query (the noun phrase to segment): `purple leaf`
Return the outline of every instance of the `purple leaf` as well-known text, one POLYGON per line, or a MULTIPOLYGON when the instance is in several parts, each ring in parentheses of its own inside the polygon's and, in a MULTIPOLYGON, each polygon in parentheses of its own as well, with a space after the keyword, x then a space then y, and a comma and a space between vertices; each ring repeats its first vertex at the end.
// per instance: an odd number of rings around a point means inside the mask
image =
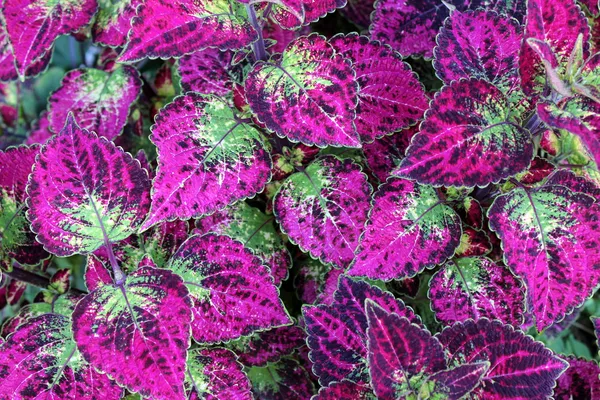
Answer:
POLYGON ((303 329, 297 326, 286 326, 256 333, 247 338, 241 338, 236 341, 230 342, 226 345, 238 355, 238 361, 247 366, 263 366, 270 362, 276 362, 285 356, 291 355, 295 350, 305 345, 306 334, 303 329))
POLYGON ((448 400, 457 400, 465 398, 466 395, 474 390, 480 383, 482 377, 489 370, 490 362, 475 362, 477 363, 466 364, 453 368, 437 372, 430 377, 430 382, 434 383, 432 393, 448 400))
POLYGON ((329 386, 321 388, 314 400, 374 400, 377 398, 368 385, 362 385, 346 380, 337 382, 333 382, 329 386))
POLYGON ((79 301, 73 313, 73 336, 84 359, 94 367, 112 377, 116 382, 132 391, 138 392, 143 396, 150 396, 163 399, 185 399, 184 384, 187 350, 190 344, 190 327, 192 316, 187 290, 181 279, 173 273, 167 270, 148 267, 141 267, 129 275, 122 285, 107 284, 96 289, 79 301))
POLYGON ((585 6, 591 14, 595 17, 597 17, 600 12, 600 3, 596 0, 579 0, 579 3, 585 6))
POLYGON ((325 263, 330 263, 339 268, 344 268, 351 262, 367 217, 371 188, 360 168, 349 159, 341 161, 334 156, 326 155, 310 164, 306 169, 292 175, 285 180, 275 196, 273 207, 274 214, 282 229, 294 243, 298 244, 302 250, 325 263))
POLYGON ((275 7, 273 11, 272 18, 282 27, 286 29, 296 29, 303 25, 307 25, 318 20, 319 18, 324 17, 328 13, 334 12, 337 8, 341 8, 346 4, 346 0, 285 0, 281 1, 274 1, 275 4, 284 4, 288 7, 275 7), (299 19, 299 16, 304 17, 299 19))
POLYGON ((40 115, 39 118, 32 123, 31 129, 25 143, 29 145, 36 144, 36 143, 43 144, 51 137, 52 137, 53 133, 50 129, 50 124, 47 111, 43 111, 40 115))
POLYGON ((366 312, 368 320, 368 359, 371 384, 377 397, 383 399, 399 399, 418 395, 420 386, 424 383, 421 377, 430 375, 444 369, 446 365, 443 349, 438 340, 431 335, 428 331, 412 323, 407 319, 396 314, 387 312, 369 299, 366 303, 366 312))
POLYGON ((231 65, 233 56, 233 52, 229 51, 223 51, 213 48, 208 48, 183 57, 178 60, 178 71, 181 77, 181 86, 184 91, 192 91, 204 94, 214 94, 220 96, 224 96, 232 92, 236 73, 236 68, 231 65))
POLYGON ((113 284, 114 279, 110 270, 99 258, 92 254, 90 254, 87 259, 86 268, 84 277, 86 286, 89 292, 91 292, 103 286, 113 284))
POLYGON ((18 312, 12 317, 4 322, 2 326, 2 336, 6 337, 17 330, 18 327, 23 324, 29 320, 47 313, 51 313, 52 309, 51 305, 47 303, 31 303, 33 304, 28 304, 20 308, 18 312))
POLYGON ((127 42, 127 38, 130 27, 130 22, 132 18, 136 16, 136 10, 140 4, 143 4, 143 0, 99 0, 99 9, 92 27, 92 35, 94 42, 108 46, 117 47, 124 46, 127 42))
POLYGON ((158 168, 157 175, 153 183, 151 211, 141 230, 145 230, 160 221, 198 217, 215 212, 239 200, 252 196, 261 191, 270 178, 271 172, 271 163, 266 139, 259 131, 237 119, 226 100, 213 96, 190 93, 179 97, 160 111, 155 120, 150 138, 158 147, 158 168))
POLYGON ((121 398, 123 390, 105 375, 97 372, 87 362, 83 361, 72 339, 69 318, 58 314, 48 313, 27 320, 12 333, 1 347, 0 356, 0 398, 7 399, 96 399, 117 400, 121 398))
POLYGON ((419 130, 419 125, 417 124, 394 134, 377 139, 372 143, 363 145, 363 150, 366 158, 366 162, 371 171, 380 182, 385 182, 387 178, 391 176, 393 171, 399 166, 401 161, 405 157, 405 152, 409 145, 412 138, 419 130))
POLYGON ((257 33, 252 27, 246 18, 243 4, 234 0, 178 0, 174 1, 164 0, 145 0, 144 4, 137 8, 137 16, 132 19, 132 28, 128 38, 128 42, 123 52, 120 56, 120 61, 127 62, 138 61, 146 57, 167 59, 173 57, 180 57, 208 47, 215 47, 221 50, 238 49, 245 47, 257 39, 257 33))
POLYGON ((39 242, 51 253, 61 256, 92 252, 108 242, 114 242, 127 238, 139 227, 148 209, 150 184, 147 174, 140 166, 139 162, 107 140, 80 128, 70 115, 63 131, 46 143, 38 157, 28 184, 28 217, 39 242))
POLYGON ((549 176, 546 185, 561 185, 566 187, 575 192, 583 193, 595 198, 598 203, 600 200, 600 188, 597 183, 583 176, 579 176, 567 169, 559 169, 549 176))
POLYGON ((286 137, 294 142, 301 142, 308 145, 350 147, 360 147, 359 137, 354 122, 358 98, 358 84, 355 79, 355 73, 349 61, 335 51, 324 37, 314 34, 296 39, 287 46, 283 54, 267 62, 258 62, 248 75, 245 84, 245 92, 249 105, 260 121, 281 137, 286 137))
POLYGON ((195 340, 201 343, 216 343, 233 339, 259 331, 290 324, 290 319, 280 299, 279 294, 267 267, 263 265, 262 261, 241 243, 226 236, 207 234, 203 236, 194 235, 187 240, 170 260, 169 268, 182 277, 189 290, 193 305, 194 320, 192 324, 192 333, 195 340))
POLYGON ((458 81, 444 87, 435 97, 418 134, 414 136, 405 158, 395 173, 425 183, 448 186, 484 186, 516 174, 526 169, 533 158, 533 146, 530 133, 511 120, 511 109, 507 98, 497 87, 483 80, 472 79, 458 81))
POLYGON ((569 368, 558 379, 556 387, 554 388, 553 397, 556 400, 585 399, 594 399, 600 397, 600 368, 596 361, 590 361, 569 356, 565 359, 569 364, 569 368))
POLYGON ((438 197, 435 189, 429 186, 423 186, 411 181, 397 178, 390 178, 386 183, 380 186, 373 199, 373 205, 359 246, 356 252, 356 256, 347 273, 353 276, 364 276, 374 279, 388 280, 410 277, 443 262, 454 254, 455 249, 459 246, 461 235, 461 222, 458 215, 438 197))
POLYGON ((111 72, 95 69, 78 69, 70 71, 64 76, 61 86, 49 96, 49 109, 48 118, 50 122, 50 129, 56 132, 60 132, 67 120, 69 112, 76 114, 81 128, 94 132, 99 136, 112 140, 121 133, 126 123, 131 104, 136 100, 141 90, 142 83, 137 70, 128 66, 123 66, 111 72))
POLYGON ((445 22, 437 38, 437 45, 434 51, 434 66, 440 79, 447 84, 456 80, 474 78, 484 79, 492 83, 504 93, 508 94, 519 87, 520 81, 518 73, 518 58, 522 35, 522 29, 516 20, 489 11, 477 10, 479 11, 454 12, 445 22))
POLYGON ((374 9, 375 0, 348 0, 346 6, 340 9, 340 13, 346 17, 350 21, 359 27, 364 28, 368 27, 370 23, 370 17, 374 9))
POLYGON ((316 391, 308 373, 296 360, 288 358, 283 358, 279 362, 262 367, 252 367, 248 369, 248 373, 252 386, 252 391, 256 399, 265 400, 280 400, 303 399, 310 399, 316 391))
POLYGON ((362 142, 371 142, 375 139, 414 125, 423 115, 428 106, 429 100, 426 96, 422 85, 412 71, 409 65, 402 61, 400 54, 394 51, 389 47, 374 41, 370 41, 368 37, 355 34, 335 36, 330 42, 336 51, 351 61, 359 84, 358 101, 356 112, 356 127, 362 142))
MULTIPOLYGON (((9 37, 6 30, 6 23, 1 12, 0 13, 0 81, 10 81, 18 79, 18 74, 15 65, 15 60, 9 37)), ((24 77, 28 78, 33 77, 43 72, 47 67, 49 63, 51 55, 50 50, 41 58, 25 68, 24 77)))
POLYGON ((471 393, 472 397, 492 400, 521 399, 540 400, 549 398, 558 377, 567 369, 568 363, 557 357, 541 343, 537 342, 520 331, 516 331, 509 325, 504 325, 498 321, 491 321, 487 319, 481 319, 477 321, 469 320, 463 323, 457 323, 437 335, 446 352, 449 366, 458 366, 466 363, 489 362, 490 367, 482 379, 481 385, 471 393))
POLYGON ((582 193, 576 193, 561 185, 549 185, 534 189, 516 188, 507 194, 497 197, 488 212, 490 227, 501 238, 506 263, 515 274, 522 279, 527 290, 527 304, 533 311, 539 331, 555 322, 559 321, 592 294, 600 280, 600 231, 597 225, 597 219, 600 211, 593 198, 582 193))
POLYGON ((226 349, 217 347, 206 349, 195 349, 190 351, 188 355, 188 379, 190 386, 190 392, 187 398, 190 400, 219 400, 223 399, 240 400, 252 400, 251 388, 248 378, 244 372, 241 364, 237 361, 234 353, 226 349))
POLYGON ((437 319, 446 325, 463 321, 470 318, 477 319, 484 317, 500 320, 504 323, 519 326, 523 323, 524 301, 524 291, 521 283, 506 267, 498 265, 487 258, 481 257, 463 258, 447 262, 442 269, 435 273, 429 283, 429 289, 428 296, 431 300, 431 307, 437 319))

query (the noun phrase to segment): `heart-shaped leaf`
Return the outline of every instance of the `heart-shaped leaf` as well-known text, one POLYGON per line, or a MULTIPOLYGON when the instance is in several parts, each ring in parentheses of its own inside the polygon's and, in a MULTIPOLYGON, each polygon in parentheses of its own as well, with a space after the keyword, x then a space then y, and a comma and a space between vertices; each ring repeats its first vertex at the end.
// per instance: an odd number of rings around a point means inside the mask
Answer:
POLYGON ((128 33, 131 27, 130 24, 131 19, 136 16, 136 11, 139 5, 143 3, 143 0, 97 0, 99 7, 92 29, 92 37, 95 42, 101 44, 108 46, 119 47, 126 44, 128 33))
POLYGON ((218 49, 208 48, 183 57, 178 60, 178 71, 181 77, 181 85, 184 91, 192 91, 204 94, 214 94, 220 96, 224 96, 230 93, 233 89, 235 68, 231 65, 233 56, 233 52, 229 51, 221 51, 218 49))
POLYGON ((556 387, 553 392, 553 398, 557 400, 582 399, 592 399, 600 397, 600 368, 597 362, 577 358, 573 356, 570 356, 565 359, 569 364, 569 368, 558 378, 556 387))

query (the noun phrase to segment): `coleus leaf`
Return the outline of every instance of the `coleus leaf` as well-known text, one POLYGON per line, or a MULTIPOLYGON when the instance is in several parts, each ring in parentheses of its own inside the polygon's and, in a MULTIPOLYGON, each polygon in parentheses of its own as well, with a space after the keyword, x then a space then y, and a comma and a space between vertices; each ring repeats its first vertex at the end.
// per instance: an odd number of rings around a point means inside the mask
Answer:
POLYGON ((362 142, 371 142, 375 139, 400 130, 416 123, 423 115, 428 106, 429 100, 425 94, 423 87, 408 65, 402 61, 400 54, 394 51, 389 47, 374 41, 370 41, 368 37, 355 34, 337 35, 329 41, 336 51, 351 61, 359 84, 358 101, 356 112, 356 127, 362 142))
POLYGON ((152 204, 149 215, 141 229, 144 230, 160 221, 196 217, 212 213, 236 201, 253 196, 262 190, 271 177, 271 162, 268 142, 259 131, 238 119, 225 100, 214 96, 207 96, 191 93, 177 98, 159 112, 155 119, 150 138, 156 144, 158 151, 158 171, 153 183, 152 196, 152 204))
POLYGON ((269 267, 275 283, 278 287, 287 277, 292 263, 291 256, 282 238, 275 228, 273 216, 266 215, 256 208, 250 206, 244 202, 239 202, 223 210, 197 221, 195 233, 202 234, 212 232, 236 238, 263 260, 269 267))
POLYGON ((575 192, 583 193, 595 198, 598 203, 600 200, 600 188, 597 183, 582 176, 576 175, 573 171, 566 169, 559 169, 549 176, 546 185, 561 185, 566 187, 575 192))
POLYGON ((533 146, 530 133, 512 121, 508 99, 496 86, 484 80, 472 79, 457 81, 443 88, 434 99, 418 134, 414 136, 405 158, 394 173, 416 180, 420 183, 450 186, 484 186, 516 174, 526 169, 533 157, 533 146), (482 157, 471 157, 475 153, 482 157))
POLYGON ((6 288, 6 300, 9 305, 15 305, 19 302, 23 295, 27 287, 27 283, 22 281, 12 279, 8 284, 6 288))
POLYGON ((334 382, 327 386, 320 389, 316 397, 312 398, 315 400, 337 400, 341 399, 350 400, 375 400, 376 397, 371 388, 367 385, 358 384, 348 380, 341 380, 343 381, 334 382))
POLYGON ((96 289, 79 301, 73 313, 73 337, 84 359, 94 367, 110 376, 118 383, 145 396, 163 399, 185 399, 184 384, 187 350, 190 344, 190 326, 192 318, 191 303, 188 297, 188 291, 181 278, 167 270, 144 266, 131 273, 122 284, 106 284, 96 289))
POLYGON ((44 145, 29 178, 27 190, 29 194, 27 216, 31 222, 31 227, 46 250, 60 256, 92 252, 108 242, 116 242, 129 236, 140 226, 148 208, 150 183, 147 174, 133 157, 105 139, 78 126, 70 115, 63 130, 44 145))
POLYGON ((401 161, 405 156, 405 152, 409 145, 412 138, 419 130, 418 124, 393 134, 377 139, 372 143, 364 144, 363 149, 368 167, 375 177, 381 182, 385 182, 388 177, 392 175, 392 171, 398 167, 401 161))
POLYGON ((30 145, 38 143, 43 145, 51 136, 52 138, 53 133, 50 129, 50 124, 47 111, 43 111, 40 115, 38 119, 33 122, 28 137, 25 142, 26 144, 30 145))
POLYGON ((485 79, 507 94, 518 87, 520 83, 518 65, 518 59, 523 31, 517 21, 508 17, 489 11, 477 10, 479 11, 453 12, 445 22, 437 38, 437 45, 434 51, 434 67, 439 78, 447 84, 455 80, 474 78, 485 79))
POLYGON ((143 0, 97 0, 99 8, 92 27, 92 39, 97 43, 109 46, 118 47, 126 44, 128 33, 130 29, 130 22, 132 18, 136 16, 136 10, 139 5, 143 3, 143 0))
POLYGON ((522 279, 527 290, 527 302, 535 317, 537 327, 540 331, 551 324, 560 320, 583 302, 593 291, 600 280, 598 269, 600 264, 599 253, 600 233, 597 226, 597 220, 600 211, 593 198, 582 193, 577 193, 561 185, 551 184, 534 189, 516 188, 507 194, 497 197, 488 212, 490 227, 501 238, 506 263, 516 275, 522 279))
POLYGON ((201 343, 216 343, 233 339, 259 331, 290 324, 291 321, 279 297, 279 293, 267 268, 262 261, 241 243, 228 237, 210 233, 202 236, 196 235, 190 237, 180 248, 170 260, 168 267, 182 277, 189 290, 193 305, 194 320, 192 324, 192 333, 195 340, 201 343))
POLYGON ((442 347, 439 341, 426 330, 412 323, 406 318, 393 313, 387 312, 372 301, 368 299, 365 304, 368 323, 368 356, 369 372, 373 389, 378 398, 387 399, 401 399, 417 395, 425 380, 428 376, 445 368, 446 364, 442 347))
POLYGON ((247 19, 243 4, 235 0, 179 0, 175 1, 161 0, 145 0, 144 4, 138 7, 137 16, 133 18, 127 44, 119 59, 124 62, 131 62, 140 60, 146 57, 167 59, 173 57, 180 57, 208 47, 215 47, 221 50, 238 49, 245 47, 257 39, 257 33, 247 19))
POLYGON ((64 0, 57 1, 35 0, 3 1, 2 11, 6 24, 6 29, 14 56, 16 69, 19 76, 24 77, 29 67, 43 59, 49 62, 49 56, 54 40, 62 35, 71 33, 87 25, 97 10, 97 0, 68 1, 64 0))
POLYGON ((17 330, 18 327, 23 324, 29 320, 42 315, 47 314, 52 312, 52 306, 47 303, 32 303, 21 307, 15 315, 9 319, 6 320, 2 326, 2 336, 6 337, 17 330))
POLYGON ((348 0, 346 6, 340 9, 340 13, 353 23, 359 27, 364 28, 368 27, 370 23, 370 16, 374 10, 374 6, 375 0, 348 0))
POLYGON ((286 48, 282 55, 265 62, 257 62, 245 81, 245 93, 252 111, 266 127, 282 137, 286 137, 292 141, 321 147, 330 146, 360 147, 359 137, 354 122, 358 98, 358 84, 355 79, 355 73, 349 61, 335 51, 324 37, 314 34, 295 39, 286 48))
POLYGON ((442 269, 436 272, 430 280, 428 296, 431 300, 431 307, 437 319, 447 325, 471 318, 476 319, 483 317, 500 320, 504 323, 519 327, 523 322, 524 303, 525 297, 521 282, 505 267, 496 264, 488 258, 480 257, 469 257, 447 262, 442 269))
POLYGON ((557 400, 582 399, 593 399, 600 396, 600 368, 597 362, 577 358, 570 356, 565 359, 569 364, 569 368, 558 378, 556 387, 553 392, 553 398, 557 400))
POLYGON ((122 66, 110 72, 92 68, 70 70, 64 77, 61 86, 51 94, 48 100, 49 104, 48 118, 50 122, 50 129, 59 133, 64 126, 70 112, 76 114, 81 127, 94 132, 99 136, 112 140, 121 133, 126 123, 131 104, 136 100, 141 91, 142 83, 135 68, 128 66, 122 66))
POLYGON ((326 155, 316 160, 305 169, 288 177, 279 189, 273 200, 273 208, 274 214, 282 229, 294 243, 298 244, 303 251, 309 252, 312 257, 318 258, 325 263, 330 263, 339 268, 345 268, 352 260, 365 222, 367 218, 371 188, 359 166, 348 159, 341 161, 336 156, 326 155))
POLYGON ((412 181, 392 177, 380 187, 373 197, 373 204, 356 256, 347 273, 353 276, 364 276, 374 279, 389 280, 413 276, 427 268, 432 268, 453 255, 460 242, 462 232, 460 218, 453 209, 443 203, 433 187, 420 185, 412 181))
POLYGON ((304 399, 309 399, 316 391, 308 373, 296 360, 289 358, 283 358, 279 362, 262 367, 255 366, 248 369, 247 373, 252 385, 252 391, 256 399, 275 400, 304 399))
POLYGON ((237 361, 234 353, 227 349, 216 347, 217 348, 197 349, 191 350, 188 355, 187 367, 188 371, 187 382, 190 387, 187 399, 192 400, 217 400, 221 399, 250 400, 252 399, 251 389, 249 380, 244 372, 241 364, 237 361))
MULTIPOLYGON (((18 79, 18 74, 15 65, 15 60, 8 35, 6 29, 6 23, 1 12, 0 13, 0 81, 10 81, 18 79)), ((43 72, 47 67, 52 53, 49 51, 41 58, 24 69, 24 77, 33 77, 43 72)))
POLYGON ((568 364, 556 356, 541 343, 535 341, 530 337, 508 325, 483 318, 477 321, 470 320, 455 324, 451 327, 444 329, 437 337, 444 348, 447 356, 449 366, 458 366, 466 363, 489 362, 490 366, 483 378, 480 385, 470 394, 475 398, 495 400, 514 399, 525 399, 540 400, 549 398, 557 378, 567 369, 568 364))
POLYGON ((291 354, 297 349, 305 345, 305 341, 306 335, 303 329, 297 326, 284 326, 256 333, 247 338, 241 338, 236 341, 228 342, 227 347, 233 350, 238 356, 238 361, 247 366, 263 366, 270 362, 275 362, 283 357, 291 354))
POLYGON ((465 398, 464 396, 473 391, 480 383, 482 377, 489 370, 490 362, 476 362, 437 372, 431 376, 425 384, 430 387, 421 387, 421 393, 431 393, 432 397, 438 396, 441 398, 454 399, 456 400, 465 398))
POLYGON ((97 289, 102 286, 113 283, 114 279, 111 272, 103 262, 99 258, 92 254, 90 254, 87 259, 86 267, 84 276, 85 284, 89 292, 91 292, 97 289))
POLYGON ((83 399, 121 399, 123 390, 105 375, 97 372, 86 362, 81 357, 71 336, 70 321, 68 317, 51 312, 29 319, 10 335, 0 349, 0 398, 7 399, 83 399))
POLYGON ((284 29, 296 29, 303 25, 307 25, 318 20, 319 18, 323 17, 328 13, 334 12, 337 8, 341 8, 346 4, 346 0, 282 0, 273 2, 276 4, 281 3, 287 5, 286 7, 274 7, 271 17, 275 21, 284 29))
POLYGON ((178 71, 181 77, 181 85, 184 91, 192 91, 204 94, 214 94, 220 96, 224 96, 228 94, 233 90, 234 80, 234 74, 236 70, 232 65, 233 52, 229 51, 221 51, 218 49, 208 48, 183 57, 178 60, 178 71))

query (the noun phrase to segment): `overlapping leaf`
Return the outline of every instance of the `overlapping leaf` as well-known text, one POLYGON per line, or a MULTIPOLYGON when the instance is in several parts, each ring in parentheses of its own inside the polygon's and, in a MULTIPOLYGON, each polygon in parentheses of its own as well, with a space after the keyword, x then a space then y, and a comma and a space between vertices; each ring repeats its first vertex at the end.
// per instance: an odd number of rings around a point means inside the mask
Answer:
POLYGON ((284 358, 278 362, 264 367, 252 367, 248 369, 248 376, 252 385, 252 392, 256 399, 289 400, 292 399, 309 399, 316 391, 308 373, 296 360, 289 358, 284 358))
POLYGON ((273 205, 275 217, 287 235, 304 250, 310 253, 312 257, 317 258, 326 263, 330 263, 339 268, 345 268, 353 258, 368 212, 371 188, 359 166, 348 159, 342 161, 334 156, 328 155, 314 161, 306 169, 287 178, 275 196, 273 205))
POLYGON ((140 0, 98 0, 99 8, 92 29, 92 37, 95 42, 109 46, 122 46, 126 44, 128 33, 131 27, 130 24, 131 19, 136 16, 136 8, 144 2, 140 0))
POLYGON ((336 53, 334 49, 323 37, 314 34, 296 39, 288 45, 283 54, 267 62, 258 62, 245 81, 245 90, 249 105, 260 121, 277 134, 293 141, 322 147, 331 146, 360 147, 359 137, 354 122, 357 104, 358 85, 355 79, 355 73, 349 62, 341 55, 336 53))
POLYGON ((455 211, 441 201, 434 188, 399 178, 392 178, 380 186, 373 199, 373 206, 354 260, 347 272, 351 275, 386 280, 403 278, 413 276, 426 268, 432 268, 453 255, 460 242, 461 234, 461 221, 455 211))
POLYGON ((285 356, 291 355, 295 350, 305 345, 305 341, 306 335, 303 329, 297 326, 284 326, 257 333, 247 338, 242 338, 236 341, 228 343, 227 347, 233 349, 238 356, 238 361, 247 366, 263 366, 270 362, 275 362, 285 356))
POLYGON ((436 395, 442 398, 446 398, 454 400, 463 399, 468 394, 478 387, 483 376, 489 370, 490 362, 478 362, 463 365, 434 373, 421 389, 421 393, 436 395))
POLYGON ((133 157, 105 139, 80 128, 70 115, 63 130, 45 144, 29 177, 28 190, 29 195, 27 216, 31 222, 31 228, 37 235, 37 239, 51 253, 62 256, 92 252, 108 242, 115 242, 130 236, 141 224, 149 206, 149 180, 147 174, 133 157))
POLYGON ((578 358, 571 356, 565 359, 569 363, 569 367, 558 379, 557 384, 553 392, 553 398, 557 400, 584 399, 594 399, 600 397, 600 368, 597 362, 578 358))
POLYGON ((185 56, 178 60, 178 71, 181 77, 181 85, 184 91, 193 91, 204 94, 213 94, 221 96, 227 95, 232 91, 234 82, 233 76, 235 69, 232 65, 233 52, 210 48, 203 50, 185 56))
POLYGON ((367 164, 370 170, 380 182, 385 182, 388 177, 392 175, 392 171, 398 167, 401 161, 405 156, 405 152, 409 145, 412 138, 419 130, 418 124, 394 134, 377 139, 372 143, 362 145, 367 164))
POLYGON ((352 400, 375 400, 376 397, 371 388, 367 385, 361 385, 348 380, 342 380, 344 381, 334 382, 326 387, 322 387, 314 399, 317 400, 337 400, 341 399, 352 400))
POLYGON ((274 8, 272 17, 279 25, 285 29, 296 29, 303 25, 307 25, 332 12, 346 4, 346 0, 285 0, 281 1, 274 1, 275 4, 282 4, 286 7, 279 6, 274 8))

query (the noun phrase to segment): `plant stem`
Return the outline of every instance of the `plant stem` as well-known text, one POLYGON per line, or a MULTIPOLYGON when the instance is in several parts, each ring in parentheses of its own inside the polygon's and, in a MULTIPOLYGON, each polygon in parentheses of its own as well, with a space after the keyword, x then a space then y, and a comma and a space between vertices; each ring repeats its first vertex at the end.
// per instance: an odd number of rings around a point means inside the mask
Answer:
MULTIPOLYGON (((39 275, 21 268, 21 267, 14 265, 11 272, 2 272, 6 275, 14 279, 40 288, 47 289, 51 281, 46 277, 39 275)), ((69 289, 76 293, 84 294, 84 292, 74 288, 69 289)))
POLYGON ((118 286, 122 286, 125 281, 126 276, 125 275, 120 268, 117 260, 114 254, 111 243, 107 240, 105 240, 105 247, 107 251, 108 255, 109 261, 111 265, 113 272, 115 283, 118 286))
POLYGON ((262 33, 262 27, 259 22, 254 8, 252 4, 247 4, 245 5, 248 16, 253 27, 256 31, 258 35, 257 41, 252 44, 253 50, 254 55, 257 61, 265 61, 267 58, 264 39, 262 33))

